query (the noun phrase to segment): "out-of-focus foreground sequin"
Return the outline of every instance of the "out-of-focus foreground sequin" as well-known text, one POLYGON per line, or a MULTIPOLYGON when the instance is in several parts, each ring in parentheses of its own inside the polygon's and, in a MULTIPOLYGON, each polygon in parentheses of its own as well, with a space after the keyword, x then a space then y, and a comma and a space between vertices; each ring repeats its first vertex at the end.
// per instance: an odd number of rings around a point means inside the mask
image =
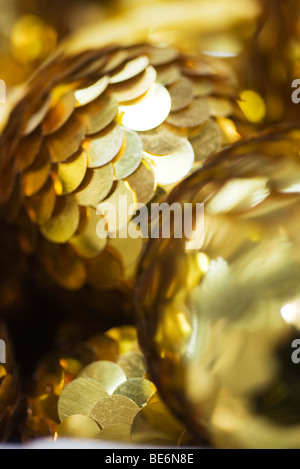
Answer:
POLYGON ((74 56, 60 54, 41 69, 28 84, 26 93, 12 113, 0 141, 0 200, 9 221, 17 223, 26 253, 35 253, 54 281, 65 288, 77 291, 87 283, 100 290, 131 287, 136 266, 144 245, 141 239, 118 239, 120 230, 129 223, 133 216, 129 211, 140 203, 147 204, 167 192, 194 169, 202 165, 206 158, 224 146, 240 138, 240 134, 247 132, 249 124, 237 103, 238 93, 235 76, 230 67, 210 57, 184 55, 174 48, 143 44, 125 48, 115 47, 87 51, 74 56), (105 209, 107 203, 112 204, 122 221, 116 225, 107 216, 105 209), (118 208, 121 196, 128 201, 127 208, 118 208), (107 230, 111 236, 116 234, 117 239, 107 238, 107 230))
POLYGON ((79 343, 66 354, 56 352, 41 361, 34 375, 32 390, 28 399, 28 417, 24 435, 25 440, 40 437, 51 436, 55 438, 77 438, 107 440, 123 443, 138 443, 143 445, 170 444, 174 446, 192 441, 185 429, 170 412, 160 399, 155 386, 149 379, 144 357, 138 346, 136 329, 130 325, 107 330, 105 334, 96 336, 83 343, 79 343))
MULTIPOLYGON (((261 138, 246 140, 210 159, 204 167, 178 186, 168 197, 168 203, 205 203, 203 246, 191 250, 187 238, 151 240, 140 266, 137 306, 141 344, 148 359, 149 371, 166 403, 186 423, 189 430, 200 437, 204 430, 214 446, 225 448, 299 448, 300 433, 299 393, 300 385, 300 367, 292 359, 294 339, 299 339, 300 295, 299 285, 300 265, 299 223, 300 217, 300 131, 296 129, 264 134, 261 138)), ((197 222, 195 209, 194 218, 195 226, 201 226, 197 222)))

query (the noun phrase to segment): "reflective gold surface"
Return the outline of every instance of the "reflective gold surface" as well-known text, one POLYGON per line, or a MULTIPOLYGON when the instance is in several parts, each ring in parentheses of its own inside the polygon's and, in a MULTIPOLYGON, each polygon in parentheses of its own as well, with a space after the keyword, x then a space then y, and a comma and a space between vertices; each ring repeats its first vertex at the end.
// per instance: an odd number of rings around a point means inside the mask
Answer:
MULTIPOLYGON (((117 443, 138 443, 146 446, 150 444, 165 445, 167 439, 169 445, 178 446, 185 429, 175 418, 160 400, 155 385, 146 378, 147 374, 145 359, 138 346, 136 329, 131 326, 122 326, 108 330, 105 334, 92 337, 84 342, 77 342, 70 350, 68 354, 57 351, 42 360, 35 372, 28 404, 28 416, 24 437, 36 438, 51 435, 55 439, 70 438, 106 440, 117 443)), ((189 436, 186 441, 192 441, 189 436)))
MULTIPOLYGON (((262 137, 241 142, 213 157, 199 170, 178 186, 168 197, 168 203, 204 203, 204 244, 191 249, 189 238, 151 240, 141 263, 137 292, 137 306, 140 343, 146 355, 151 376, 166 403, 200 440, 204 435, 210 438, 211 445, 223 448, 299 448, 300 426, 299 402, 300 368, 293 360, 297 351, 293 341, 299 338, 299 265, 300 168, 299 153, 300 133, 297 129, 265 133, 262 137)), ((195 210, 193 215, 195 226, 199 226, 195 210)), ((172 223, 172 234, 177 226, 172 223)))
POLYGON ((85 51, 77 55, 59 54, 38 71, 29 83, 22 100, 15 108, 0 140, 0 201, 4 205, 10 221, 18 220, 20 214, 36 227, 41 236, 36 248, 36 255, 54 280, 65 288, 78 289, 87 283, 100 290, 116 288, 132 290, 137 263, 143 248, 142 240, 119 240, 119 233, 132 221, 137 204, 160 200, 161 196, 193 170, 202 165, 207 157, 228 143, 228 127, 238 140, 242 135, 246 119, 239 107, 237 82, 232 68, 218 59, 202 55, 195 56, 184 54, 174 47, 153 45, 145 43, 127 47, 113 46, 85 51), (115 208, 115 213, 106 211, 109 203, 115 208), (65 252, 64 260, 59 263, 59 253, 65 252), (55 255, 52 243, 59 245, 55 255), (126 197, 126 207, 119 204, 126 197), (224 86, 226 90, 223 94, 219 86, 224 86))

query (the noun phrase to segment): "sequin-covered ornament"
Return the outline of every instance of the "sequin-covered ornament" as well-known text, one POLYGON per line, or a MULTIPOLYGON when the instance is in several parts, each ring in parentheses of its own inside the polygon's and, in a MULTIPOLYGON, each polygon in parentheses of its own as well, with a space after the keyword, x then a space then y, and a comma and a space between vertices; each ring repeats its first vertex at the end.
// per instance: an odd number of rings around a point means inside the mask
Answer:
POLYGON ((93 439, 122 443, 148 445, 179 445, 191 440, 183 425, 179 423, 159 398, 155 385, 149 380, 145 360, 138 345, 136 328, 130 326, 121 326, 78 343, 65 353, 57 351, 42 359, 35 372, 28 404, 28 417, 24 435, 25 439, 51 436, 56 439, 70 438, 93 439))
MULTIPOLYGON (((300 448, 300 407, 299 403, 300 375, 299 355, 300 333, 300 239, 299 235, 300 207, 300 133, 298 129, 270 132, 257 139, 249 139, 222 152, 176 188, 168 198, 168 203, 204 203, 204 221, 203 244, 192 249, 188 238, 151 240, 140 267, 137 308, 140 342, 147 357, 150 374, 165 401, 195 435, 202 436, 204 431, 214 446, 225 448, 300 448)), ((194 211, 194 227, 203 227, 194 211)), ((172 232, 183 219, 179 216, 172 227, 172 232)))
POLYGON ((28 85, 23 100, 14 108, 0 141, 0 200, 8 221, 18 224, 22 245, 26 252, 35 254, 55 282, 67 289, 76 290, 87 284, 99 290, 126 289, 132 285, 136 266, 144 245, 141 232, 135 237, 120 238, 119 233, 130 225, 137 204, 147 204, 168 191, 194 169, 202 165, 207 157, 225 145, 239 139, 247 121, 237 103, 238 92, 234 73, 222 61, 202 56, 188 56, 171 47, 156 47, 146 43, 125 48, 114 46, 84 52, 75 56, 60 54, 38 71, 28 85), (107 214, 105 208, 108 203, 114 207, 117 219, 116 224, 107 214), (120 205, 120 200, 126 200, 126 207, 120 205))

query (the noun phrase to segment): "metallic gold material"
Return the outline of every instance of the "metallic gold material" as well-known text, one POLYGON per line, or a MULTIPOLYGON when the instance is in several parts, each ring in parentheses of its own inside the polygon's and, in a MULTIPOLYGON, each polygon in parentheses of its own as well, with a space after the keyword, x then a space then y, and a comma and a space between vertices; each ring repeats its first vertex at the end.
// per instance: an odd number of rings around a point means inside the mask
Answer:
MULTIPOLYGON (((193 204, 194 210, 190 221, 197 230, 182 237, 150 241, 140 267, 140 280, 137 290, 137 306, 140 343, 147 354, 150 372, 167 404, 198 439, 198 444, 208 437, 211 445, 223 448, 299 448, 300 420, 297 404, 299 383, 298 358, 299 314, 299 218, 300 214, 299 181, 300 175, 299 152, 300 133, 297 125, 284 129, 271 130, 256 138, 247 139, 232 146, 209 159, 203 167, 181 183, 167 199, 168 203, 193 204), (204 233, 200 214, 196 212, 196 203, 205 203, 204 233)), ((172 234, 176 228, 176 220, 171 227, 172 234)))
POLYGON ((58 412, 60 420, 63 422, 65 418, 74 414, 79 414, 88 416, 95 405, 100 399, 108 396, 103 386, 97 381, 88 377, 82 377, 73 381, 64 388, 60 396, 58 403, 58 412))
POLYGON ((156 129, 148 132, 144 132, 140 134, 143 144, 145 151, 153 155, 162 156, 175 152, 182 143, 184 143, 184 139, 171 132, 163 126, 161 126, 156 129))
POLYGON ((22 172, 28 168, 34 161, 40 150, 41 146, 41 133, 40 129, 38 129, 27 137, 22 139, 18 150, 17 161, 18 168, 22 172))
POLYGON ((71 116, 74 110, 75 106, 75 98, 74 93, 71 91, 59 98, 57 102, 54 102, 53 106, 51 106, 43 122, 42 129, 44 135, 48 135, 53 133, 60 129, 68 120, 71 116))
POLYGON ((83 228, 76 234, 71 238, 70 243, 79 255, 84 258, 92 258, 98 255, 105 247, 107 243, 107 239, 104 235, 104 233, 102 237, 97 236, 97 225, 100 219, 100 216, 96 214, 96 210, 92 208, 86 208, 86 214, 85 212, 86 219, 83 228))
POLYGON ((103 387, 108 394, 113 394, 117 387, 127 379, 125 374, 121 367, 115 363, 108 361, 102 361, 93 363, 87 367, 80 373, 79 377, 86 377, 91 378, 99 382, 103 387))
POLYGON ((110 425, 110 424, 106 426, 105 426, 97 436, 96 439, 104 441, 110 441, 108 442, 116 441, 120 443, 125 443, 130 444, 132 443, 131 436, 131 425, 125 424, 114 424, 110 425))
POLYGON ((85 125, 87 135, 91 135, 101 131, 107 127, 113 121, 116 116, 118 109, 118 103, 113 96, 102 95, 91 103, 79 109, 78 113, 85 125))
POLYGON ((53 213, 55 207, 56 199, 56 195, 52 179, 50 177, 41 190, 34 195, 29 197, 25 200, 25 206, 28 214, 32 221, 38 224, 45 224, 49 220, 53 213))
POLYGON ((183 176, 185 176, 192 170, 194 162, 194 153, 193 148, 189 141, 182 139, 182 142, 173 153, 162 157, 151 155, 145 152, 144 153, 145 158, 149 161, 152 166, 156 179, 157 183, 163 185, 168 185, 176 183, 181 180, 183 176))
POLYGON ((157 76, 157 72, 153 67, 149 66, 142 75, 137 76, 133 78, 129 81, 128 80, 122 83, 114 85, 110 89, 111 91, 120 103, 134 100, 139 98, 149 90, 151 86, 155 81, 157 76))
POLYGON ((57 163, 64 162, 71 156, 80 149, 84 136, 84 126, 81 120, 76 118, 70 120, 59 130, 49 138, 48 143, 48 147, 53 163, 57 163))
POLYGON ((171 85, 168 89, 171 97, 172 103, 171 111, 174 112, 181 110, 185 108, 193 101, 194 93, 193 85, 191 81, 186 78, 181 78, 175 83, 171 85))
POLYGON ((153 383, 152 383, 146 379, 142 378, 132 378, 119 385, 114 391, 114 395, 119 395, 127 397, 136 403, 139 407, 143 407, 147 402, 150 397, 156 392, 156 388, 153 383))
POLYGON ((143 72, 149 64, 149 58, 145 55, 141 55, 141 56, 131 61, 127 62, 123 69, 118 73, 114 75, 111 76, 110 81, 111 84, 117 84, 131 79, 135 77, 139 74, 143 72))
POLYGON ((105 76, 101 78, 95 83, 87 88, 79 89, 75 91, 75 97, 77 104, 76 102, 77 107, 85 106, 86 105, 90 103, 99 97, 106 89, 109 83, 109 81, 108 76, 105 76))
POLYGON ((87 154, 84 152, 80 152, 71 157, 63 163, 59 164, 57 170, 57 176, 61 187, 61 189, 57 183, 56 186, 58 195, 64 195, 69 194, 73 192, 79 187, 83 180, 85 176, 87 168, 87 154))
POLYGON ((60 199, 55 208, 52 218, 40 227, 41 231, 45 238, 55 243, 64 243, 68 241, 73 236, 77 229, 79 222, 79 210, 75 200, 73 196, 67 196, 60 199))
POLYGON ((136 415, 139 411, 139 407, 131 400, 126 397, 118 395, 115 395, 108 398, 102 399, 97 403, 90 413, 90 417, 94 419, 100 426, 100 427, 105 429, 106 425, 131 425, 136 415))
POLYGON ((35 437, 51 436, 55 438, 79 438, 109 441, 113 443, 132 443, 131 434, 134 433, 133 442, 139 437, 144 445, 153 440, 153 444, 164 445, 167 439, 169 445, 176 446, 180 442, 170 436, 178 433, 183 434, 184 428, 179 431, 177 422, 160 400, 153 383, 145 378, 147 374, 145 359, 138 346, 136 329, 132 326, 120 326, 82 342, 78 341, 70 347, 70 354, 66 350, 67 341, 64 337, 64 353, 60 352, 60 348, 56 349, 52 355, 42 361, 34 376, 33 391, 28 400, 28 416, 26 432, 35 437), (150 423, 141 417, 134 423, 142 408, 146 415, 150 414, 155 417, 150 423), (140 437, 136 430, 142 426, 140 437), (154 404, 155 415, 152 410, 154 404))
POLYGON ((239 100, 239 92, 233 70, 219 60, 203 55, 189 55, 171 47, 159 45, 167 39, 155 39, 156 46, 140 43, 125 47, 121 46, 93 47, 76 55, 64 50, 51 59, 39 70, 28 84, 20 101, 13 110, 0 142, 0 202, 3 207, 3 213, 11 223, 16 223, 25 209, 30 221, 26 222, 26 236, 22 224, 18 224, 19 236, 23 243, 29 231, 35 232, 35 241, 31 248, 52 278, 67 289, 79 289, 86 283, 103 290, 115 288, 123 294, 132 293, 140 255, 146 242, 137 231, 137 239, 124 239, 120 236, 136 230, 131 223, 139 204, 159 203, 175 184, 203 164, 210 155, 224 146, 236 141, 253 129, 243 114, 239 100))
POLYGON ((50 171, 50 159, 48 151, 46 147, 43 147, 41 153, 37 156, 32 164, 24 171, 22 175, 22 179, 23 191, 26 196, 31 196, 37 193, 44 185, 48 178, 50 171))
POLYGON ((85 178, 75 194, 75 197, 79 205, 84 206, 89 206, 96 207, 109 193, 112 187, 113 183, 113 167, 111 163, 96 169, 89 169, 87 170, 85 178))
POLYGON ((120 112, 123 113, 122 122, 123 125, 135 131, 147 131, 159 126, 168 116, 171 108, 171 98, 166 88, 159 84, 153 84, 148 92, 142 100, 135 104, 131 105, 120 105, 120 112))
POLYGON ((189 107, 183 110, 177 112, 171 113, 167 119, 168 123, 177 127, 182 127, 186 128, 192 127, 196 127, 204 123, 208 120, 210 113, 209 103, 206 99, 202 98, 196 98, 190 105, 189 107))
POLYGON ((100 429, 96 422, 92 419, 86 416, 78 414, 80 415, 71 415, 64 419, 62 423, 58 426, 57 433, 58 437, 63 438, 91 439, 96 438, 99 434, 100 429))
POLYGON ((157 403, 149 404, 141 409, 136 416, 133 422, 131 430, 131 437, 133 442, 137 444, 150 444, 157 440, 163 440, 163 445, 166 440, 173 443, 175 446, 184 429, 184 428, 170 413, 166 406, 161 402, 157 403))
POLYGON ((121 180, 126 178, 133 174, 140 165, 143 157, 143 147, 142 142, 138 134, 129 130, 130 129, 125 129, 125 144, 124 142, 125 147, 123 151, 114 164, 115 176, 117 180, 121 180))
POLYGON ((156 188, 157 186, 155 176, 152 168, 144 159, 141 164, 137 170, 131 175, 126 179, 132 191, 136 194, 137 202, 143 204, 147 204, 153 199, 156 192, 156 188))
POLYGON ((146 373, 146 365, 144 357, 142 353, 138 352, 127 352, 120 356, 117 362, 124 371, 128 379, 137 378, 144 378, 146 373))
POLYGON ((123 142, 124 136, 124 132, 122 128, 118 124, 114 124, 110 127, 108 127, 103 131, 98 136, 91 140, 87 140, 84 144, 88 155, 88 166, 91 168, 96 168, 105 165, 110 162, 114 159, 121 149, 123 142))

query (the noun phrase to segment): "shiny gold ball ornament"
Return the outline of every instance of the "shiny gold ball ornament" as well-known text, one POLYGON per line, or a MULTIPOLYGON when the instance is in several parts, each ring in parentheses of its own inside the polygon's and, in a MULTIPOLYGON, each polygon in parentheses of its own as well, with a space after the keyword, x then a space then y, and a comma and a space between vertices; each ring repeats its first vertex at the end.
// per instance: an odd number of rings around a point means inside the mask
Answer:
POLYGON ((120 239, 119 232, 130 224, 136 204, 147 204, 162 192, 166 192, 221 147, 238 139, 247 122, 236 100, 238 94, 234 72, 221 61, 203 56, 187 56, 172 48, 142 44, 125 48, 114 46, 83 52, 73 57, 62 52, 38 71, 29 83, 23 98, 12 112, 0 141, 0 201, 8 220, 19 226, 21 244, 25 252, 35 254, 53 279, 64 288, 76 291, 86 284, 103 291, 131 286, 137 262, 144 245, 142 237, 120 239), (116 224, 106 212, 107 203, 114 207, 117 218, 116 224), (120 206, 120 200, 126 200, 127 206, 120 206))
POLYGON ((35 372, 30 395, 28 399, 28 417, 24 436, 25 440, 49 436, 55 439, 90 439, 120 443, 148 445, 179 445, 191 440, 183 425, 179 423, 160 399, 155 386, 149 379, 145 359, 138 345, 136 328, 130 326, 122 326, 108 330, 105 334, 100 334, 82 342, 78 342, 67 352, 55 351, 41 361, 35 372))
MULTIPOLYGON (((147 358, 151 376, 165 402, 198 438, 205 432, 213 445, 222 448, 300 448, 300 413, 299 409, 300 369, 299 359, 300 329, 300 225, 300 129, 291 130, 270 132, 256 139, 249 139, 233 146, 208 161, 204 167, 181 183, 167 198, 168 203, 194 204, 194 228, 202 229, 201 212, 196 211, 196 203, 204 203, 204 222, 203 243, 192 247, 188 237, 151 240, 141 262, 137 292, 137 306, 140 343, 147 358)), ((178 216, 172 226, 172 233, 183 218, 178 216)))

